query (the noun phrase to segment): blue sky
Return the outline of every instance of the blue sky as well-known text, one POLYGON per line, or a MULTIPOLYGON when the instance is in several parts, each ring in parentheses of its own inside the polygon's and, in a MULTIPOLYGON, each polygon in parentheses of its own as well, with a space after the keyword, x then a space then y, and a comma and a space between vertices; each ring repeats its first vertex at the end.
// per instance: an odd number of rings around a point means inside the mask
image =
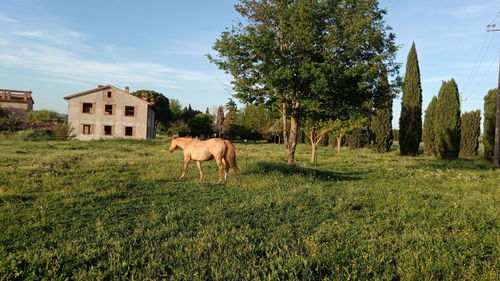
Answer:
MULTIPOLYGON (((112 84, 118 87, 130 86, 132 91, 140 89, 150 89, 164 93, 167 97, 179 99, 183 105, 191 104, 195 108, 202 110, 226 103, 231 96, 229 85, 230 78, 209 62, 205 55, 211 52, 211 46, 222 31, 233 23, 237 16, 233 8, 235 0, 125 1, 2 0, 0 4, 0 88, 27 90, 32 90, 36 102, 35 109, 51 109, 63 113, 67 111, 63 96, 92 88, 99 84, 112 84)), ((424 110, 433 95, 437 94, 442 80, 456 78, 462 97, 462 112, 483 108, 482 100, 487 90, 496 87, 498 76, 498 63, 500 55, 500 32, 485 32, 486 25, 493 23, 500 25, 500 0, 456 1, 447 0, 435 1, 424 0, 420 1, 385 0, 380 2, 380 6, 388 9, 387 23, 393 27, 397 42, 401 47, 398 53, 398 61, 402 63, 402 76, 407 54, 412 42, 416 43, 421 68, 424 110)), ((394 126, 398 124, 400 104, 399 98, 394 105, 394 126)))

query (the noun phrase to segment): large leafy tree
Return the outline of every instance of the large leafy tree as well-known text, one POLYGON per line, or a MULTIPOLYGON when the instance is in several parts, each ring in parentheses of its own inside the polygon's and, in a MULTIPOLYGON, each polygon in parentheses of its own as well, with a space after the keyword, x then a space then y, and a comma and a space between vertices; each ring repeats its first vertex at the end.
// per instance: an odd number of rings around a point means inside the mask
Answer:
POLYGON ((282 115, 283 134, 288 164, 294 164, 301 115, 309 111, 336 116, 360 107, 374 96, 376 82, 381 65, 387 64, 389 74, 397 70, 393 60, 397 48, 394 43, 394 37, 383 21, 384 10, 379 8, 377 1, 369 0, 241 0, 235 7, 243 18, 241 23, 223 32, 212 48, 218 52, 218 56, 208 56, 211 61, 233 76, 232 84, 236 97, 246 103, 266 103, 278 109, 282 115))
POLYGON ((144 95, 147 97, 148 101, 154 101, 153 109, 155 110, 155 116, 156 122, 160 122, 164 127, 167 127, 169 122, 172 121, 172 115, 169 104, 169 99, 163 94, 155 91, 149 90, 139 90, 132 93, 131 94, 135 96, 140 98, 144 95))
POLYGON ((407 61, 403 89, 401 114, 399 122, 399 142, 401 155, 416 155, 419 150, 419 146, 422 136, 422 93, 419 66, 415 43, 413 43, 408 56, 407 61))
POLYGON ((450 159, 457 158, 459 153, 461 121, 460 116, 460 100, 458 87, 454 80, 453 80, 443 82, 438 95, 438 100, 436 105, 435 126, 434 124, 435 132, 435 144, 437 157, 440 159, 450 159))

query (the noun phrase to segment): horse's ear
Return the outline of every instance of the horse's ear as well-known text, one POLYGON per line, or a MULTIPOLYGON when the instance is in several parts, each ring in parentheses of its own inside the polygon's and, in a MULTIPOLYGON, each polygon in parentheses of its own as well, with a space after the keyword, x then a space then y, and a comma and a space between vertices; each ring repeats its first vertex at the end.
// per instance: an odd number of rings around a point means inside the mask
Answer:
POLYGON ((177 139, 178 137, 179 136, 175 135, 171 138, 173 139, 177 139))

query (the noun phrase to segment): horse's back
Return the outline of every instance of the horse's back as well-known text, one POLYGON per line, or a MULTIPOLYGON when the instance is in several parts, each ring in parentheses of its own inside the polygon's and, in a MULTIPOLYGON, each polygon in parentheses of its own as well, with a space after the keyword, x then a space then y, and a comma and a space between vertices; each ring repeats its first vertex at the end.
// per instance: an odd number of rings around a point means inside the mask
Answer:
POLYGON ((204 161, 213 159, 214 158, 220 158, 225 156, 226 150, 226 145, 223 139, 217 138, 212 138, 203 141, 197 140, 192 142, 189 148, 189 153, 191 154, 191 158, 194 160, 204 161))

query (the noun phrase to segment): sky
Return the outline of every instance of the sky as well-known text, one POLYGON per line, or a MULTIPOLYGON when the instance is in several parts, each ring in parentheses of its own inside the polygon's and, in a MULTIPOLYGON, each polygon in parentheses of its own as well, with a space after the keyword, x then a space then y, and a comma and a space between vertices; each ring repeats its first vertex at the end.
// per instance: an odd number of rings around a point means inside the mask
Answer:
MULTIPOLYGON (((33 90, 34 110, 46 109, 67 113, 67 104, 63 97, 70 94, 94 88, 100 84, 111 84, 122 89, 128 85, 132 91, 143 89, 155 90, 199 110, 225 104, 231 96, 230 83, 231 78, 208 61, 206 54, 215 52, 210 48, 224 30, 234 24, 238 16, 234 9, 235 0, 166 0, 162 1, 100 0, 73 1, 57 0, 0 0, 0 89, 33 90)), ((423 94, 423 111, 438 92, 443 80, 454 78, 459 87, 463 111, 482 109, 484 96, 488 90, 497 87, 500 52, 500 32, 486 32, 486 25, 495 23, 500 27, 500 0, 442 0, 438 1, 380 0, 380 7, 388 9, 385 21, 393 28, 399 48, 397 60, 401 65, 400 75, 403 76, 408 52, 413 41, 416 45, 420 65, 423 94)), ((401 102, 399 97, 394 102, 394 128, 398 127, 401 102)))

